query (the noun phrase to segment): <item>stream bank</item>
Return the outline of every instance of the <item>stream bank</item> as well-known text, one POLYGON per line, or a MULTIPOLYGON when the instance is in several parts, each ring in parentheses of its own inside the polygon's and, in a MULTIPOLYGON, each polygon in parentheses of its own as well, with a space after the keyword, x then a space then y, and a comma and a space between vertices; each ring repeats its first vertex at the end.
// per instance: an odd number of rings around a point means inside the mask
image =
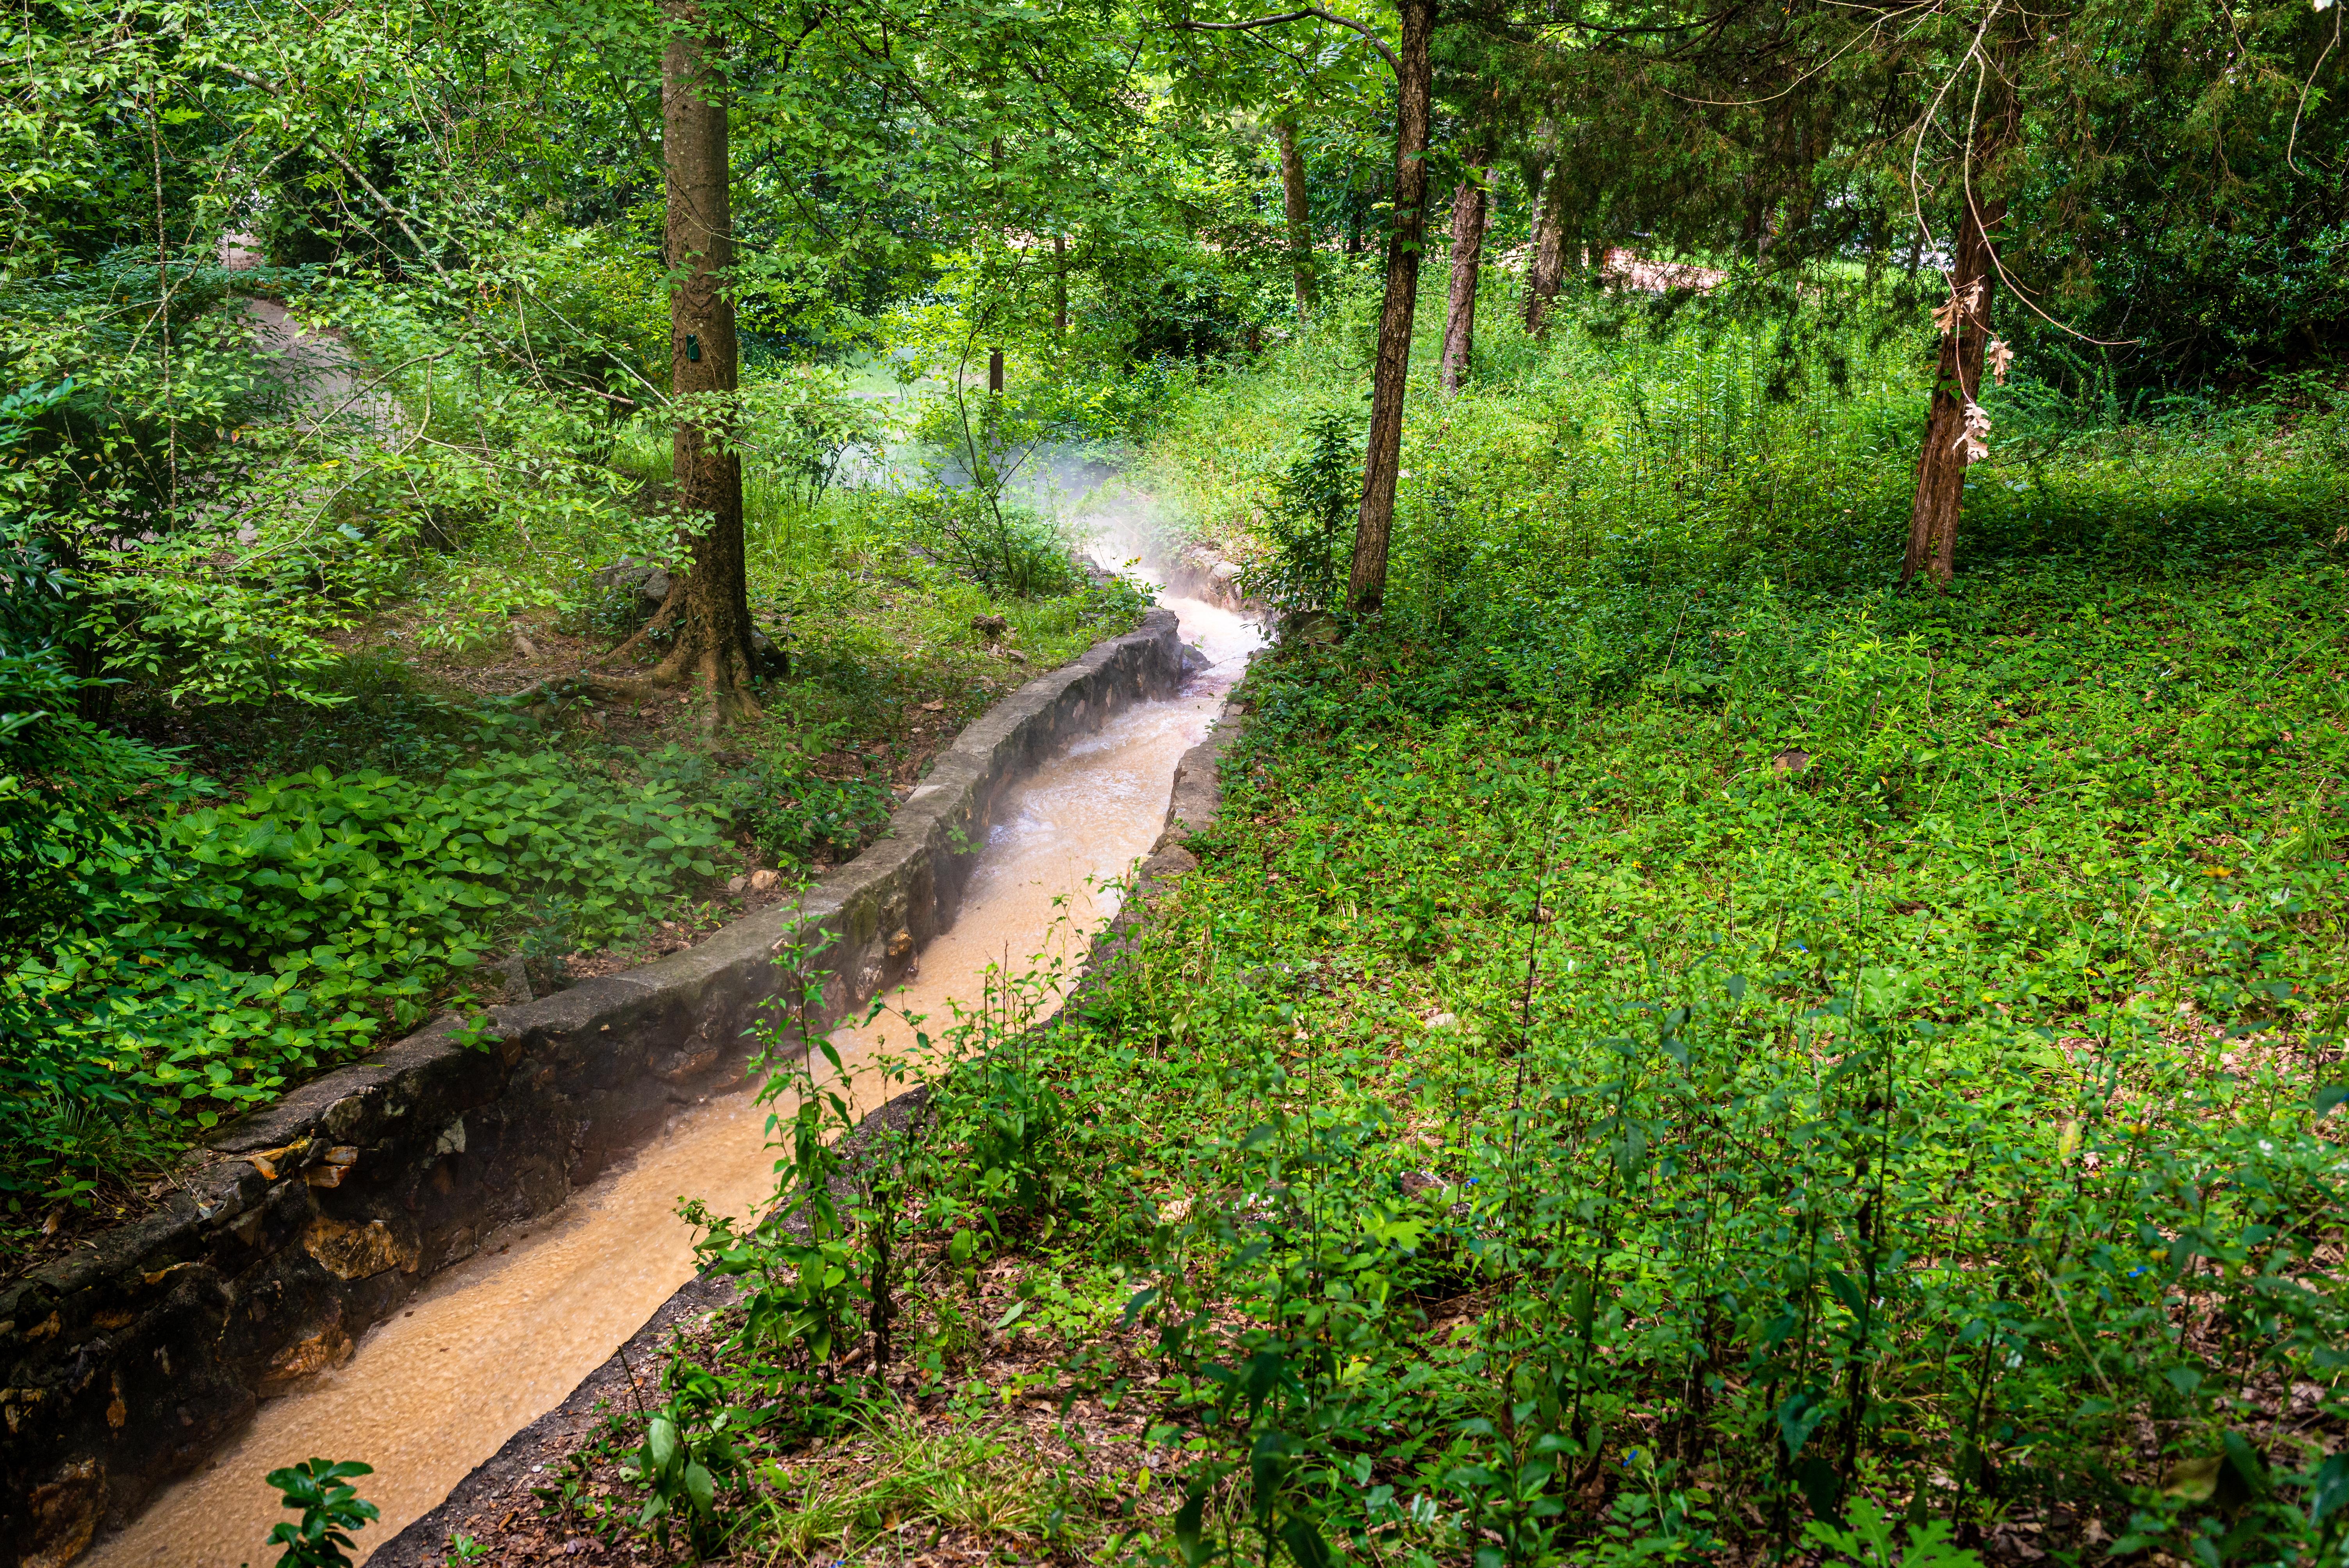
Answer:
MULTIPOLYGON (((525 1427, 452 1488, 444 1502, 372 1549, 367 1568, 442 1568, 460 1535, 494 1558, 517 1552, 529 1558, 558 1552, 587 1567, 627 1559, 626 1546, 576 1534, 540 1519, 534 1491, 565 1471, 574 1456, 601 1438, 612 1413, 661 1404, 660 1371, 678 1337, 739 1300, 740 1283, 725 1276, 698 1274, 655 1310, 643 1326, 555 1407, 525 1427)), ((1106 978, 1166 884, 1198 866, 1185 841, 1213 824, 1220 804, 1219 761, 1237 730, 1223 696, 1237 671, 1211 669, 1192 686, 1214 700, 1212 727, 1175 761, 1156 836, 1134 862, 1129 893, 1090 934, 1081 964, 1070 979, 1061 1016, 1083 1009, 1086 996, 1106 978)), ((853 1168, 856 1146, 904 1129, 917 1116, 927 1088, 919 1086, 885 1100, 864 1114, 843 1147, 853 1168)), ((1053 1027, 1049 1017, 1030 1027, 1053 1027)))
MULTIPOLYGON (((0 1533, 39 1568, 76 1561, 100 1532, 130 1522, 161 1484, 204 1465, 266 1399, 331 1379, 368 1328, 397 1322, 436 1274, 514 1241, 517 1227, 561 1209, 573 1193, 656 1138, 672 1115, 740 1081, 742 1032, 769 1009, 779 980, 771 955, 792 930, 820 928, 831 935, 823 995, 827 1019, 856 1007, 903 975, 924 943, 950 923, 1007 790, 1061 746, 1140 700, 1174 690, 1187 667, 1173 613, 1155 611, 1141 627, 1015 692, 967 729, 897 814, 892 834, 792 905, 750 915, 696 949, 536 1001, 492 1010, 488 1029, 463 1040, 448 1019, 361 1062, 334 1072, 214 1138, 164 1211, 103 1236, 1 1292, 0 1533)), ((157 1521, 118 1540, 99 1561, 198 1563, 157 1521)), ((638 1310, 549 1390, 543 1409, 643 1316, 638 1310)), ((457 1403, 479 1408, 487 1390, 459 1380, 457 1403)), ((222 1560, 233 1565, 258 1550, 256 1534, 222 1560)), ((230 1475, 222 1477, 259 1498, 259 1476, 230 1475)), ((502 1418, 477 1408, 484 1430, 502 1418)))

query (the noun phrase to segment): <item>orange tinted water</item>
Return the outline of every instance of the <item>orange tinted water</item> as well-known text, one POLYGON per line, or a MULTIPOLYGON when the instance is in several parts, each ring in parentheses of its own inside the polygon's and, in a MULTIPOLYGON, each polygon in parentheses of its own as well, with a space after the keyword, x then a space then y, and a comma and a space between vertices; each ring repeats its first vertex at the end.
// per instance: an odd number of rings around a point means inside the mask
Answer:
MULTIPOLYGON (((762 1145, 767 1109, 740 1093, 713 1098, 678 1117, 658 1140, 528 1230, 434 1279, 400 1315, 364 1336, 350 1359, 298 1391, 265 1402, 244 1432, 202 1471, 165 1490, 130 1527, 101 1545, 88 1560, 100 1568, 228 1568, 274 1561, 262 1542, 284 1512, 262 1476, 308 1457, 364 1460, 376 1470, 358 1488, 382 1516, 356 1538, 361 1555, 439 1504, 456 1483, 601 1364, 692 1274, 691 1233, 675 1212, 686 1195, 740 1216, 772 1192, 772 1157, 762 1145)), ((894 1089, 875 1069, 875 1057, 910 1055, 912 1016, 937 1034, 956 1006, 970 1012, 983 1005, 990 967, 1022 974, 1038 956, 1073 957, 1113 909, 1114 891, 1091 885, 1123 876, 1161 831, 1176 760, 1205 733, 1260 635, 1228 611, 1172 597, 1185 640, 1202 647, 1215 665, 1174 698, 1133 706, 1031 775, 992 829, 955 923, 923 953, 916 972, 872 1026, 833 1031, 856 1110, 871 1109, 894 1089)))

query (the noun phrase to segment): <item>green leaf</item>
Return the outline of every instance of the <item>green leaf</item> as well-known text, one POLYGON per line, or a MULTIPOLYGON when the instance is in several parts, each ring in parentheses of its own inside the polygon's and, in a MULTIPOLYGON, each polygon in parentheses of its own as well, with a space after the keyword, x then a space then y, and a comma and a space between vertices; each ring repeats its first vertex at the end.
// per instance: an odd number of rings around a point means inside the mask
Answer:
POLYGON ((1777 1424, 1789 1460, 1796 1457, 1828 1413, 1831 1401, 1817 1390, 1805 1389, 1791 1396, 1783 1403, 1777 1414, 1777 1424))
POLYGON ((2172 1466, 2163 1480, 2161 1490, 2163 1496, 2188 1501, 2207 1501, 2215 1492, 2222 1462, 2222 1456, 2214 1455, 2180 1461, 2172 1466))
POLYGON ((2318 1471, 2309 1494, 2308 1515, 2312 1526, 2322 1526, 2329 1517, 2349 1505, 2349 1449, 2332 1454, 2318 1471))
POLYGON ((1187 1490, 1185 1501, 1175 1517, 1174 1531, 1176 1544, 1187 1568, 1203 1568, 1211 1553, 1203 1538, 1202 1522, 1208 1488, 1204 1481, 1195 1480, 1187 1490))
POLYGON ((705 1520, 715 1515, 714 1481, 709 1470, 698 1461, 688 1463, 684 1474, 685 1489, 696 1512, 705 1520))
POLYGON ((1298 1568, 1330 1568, 1333 1555, 1314 1522, 1302 1514, 1293 1514, 1280 1526, 1279 1536, 1298 1568))

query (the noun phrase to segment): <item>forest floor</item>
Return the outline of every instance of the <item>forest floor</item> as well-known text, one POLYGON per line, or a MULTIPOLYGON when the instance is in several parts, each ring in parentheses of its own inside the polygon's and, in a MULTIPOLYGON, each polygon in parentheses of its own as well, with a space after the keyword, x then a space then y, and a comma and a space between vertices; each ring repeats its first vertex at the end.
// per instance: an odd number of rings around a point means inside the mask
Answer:
MULTIPOLYGON (((1855 408, 1731 462, 1631 435, 1544 449, 1540 431, 1607 413, 1588 376, 1449 404, 1405 455, 1422 496, 1381 624, 1264 655, 1241 688, 1248 728, 1224 763, 1224 813, 1085 1011, 932 1087, 934 1118, 865 1184, 823 1257, 761 1242, 765 1306, 698 1323, 529 1501, 471 1526, 450 1560, 864 1565, 1349 1561, 1387 1568, 1784 1561, 1925 1565, 2289 1561, 2339 1541, 2348 1490, 2349 1001, 2349 538, 2335 530, 2348 478, 2308 415, 2070 437, 1979 473, 1963 579, 1947 596, 1894 590, 1901 475, 1855 408), (711 1480, 706 1524, 648 1460, 657 1419, 711 1480), (873 1375, 874 1279, 886 1278, 889 1371, 873 1375)), ((1233 534, 1329 374, 1308 347, 1178 409, 1149 460, 1204 524, 1233 534)), ((1671 360, 1645 411, 1699 369, 1671 360)))

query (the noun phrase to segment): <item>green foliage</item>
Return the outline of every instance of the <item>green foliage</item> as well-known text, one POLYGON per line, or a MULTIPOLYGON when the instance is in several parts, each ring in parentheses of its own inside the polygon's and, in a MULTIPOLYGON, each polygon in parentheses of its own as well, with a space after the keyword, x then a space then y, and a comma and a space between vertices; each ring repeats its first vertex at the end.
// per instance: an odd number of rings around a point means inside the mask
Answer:
POLYGON ((349 1482, 374 1470, 364 1463, 315 1459, 269 1472, 265 1483, 282 1492, 284 1506, 302 1511, 299 1522, 283 1522, 273 1527, 267 1544, 285 1546, 275 1568, 352 1568, 350 1533, 379 1517, 377 1506, 359 1499, 349 1482))
POLYGON ((915 528, 932 541, 940 556, 990 592, 1016 598, 1030 598, 1068 592, 1077 575, 1067 544, 1042 518, 1012 503, 992 500, 981 490, 934 488, 909 496, 907 505, 915 528))
POLYGON ((370 770, 334 776, 322 769, 274 780, 240 801, 168 806, 120 800, 85 831, 61 811, 44 829, 44 864, 71 917, 16 943, 0 993, 5 1059, 45 1091, 7 1103, 28 1121, 12 1140, 5 1177, 9 1191, 72 1187, 73 1125, 98 1104, 135 1107, 124 1133, 169 1142, 188 1134, 171 1118, 209 1128, 222 1113, 267 1100, 289 1082, 421 1020, 433 995, 533 910, 561 900, 566 936, 606 940, 657 903, 717 875, 723 811, 688 795, 672 758, 647 758, 640 781, 609 776, 550 753, 491 752, 430 783, 370 770))
POLYGON ((727 1389, 720 1380, 681 1357, 671 1361, 662 1376, 670 1398, 666 1405, 647 1420, 644 1441, 632 1457, 632 1476, 648 1495, 634 1523, 639 1530, 649 1530, 667 1550, 671 1520, 685 1519, 689 1544, 698 1559, 718 1549, 721 1541, 717 1503, 719 1487, 740 1468, 742 1459, 730 1427, 742 1414, 727 1404, 727 1389))
POLYGON ((798 366, 750 379, 741 393, 748 446, 761 471, 780 482, 793 499, 811 505, 821 500, 851 459, 878 461, 891 430, 886 404, 852 391, 844 373, 828 366, 798 366))
POLYGON ((1305 427, 1302 452, 1283 473, 1257 529, 1268 553, 1245 573, 1247 592, 1288 610, 1330 610, 1342 605, 1361 485, 1361 459, 1351 419, 1332 410, 1315 417, 1305 427))
MULTIPOLYGON (((1287 647, 1258 661, 1217 829, 1103 986, 1054 1026, 940 1076, 897 1202, 943 1255, 943 1280, 908 1294, 936 1336, 915 1353, 941 1379, 974 1329, 955 1281, 989 1256, 1040 1275, 997 1329, 1048 1324, 1064 1387, 1151 1402, 1154 1438, 1185 1470, 1183 1504, 1136 1544, 1148 1561, 1460 1559, 1482 1564, 1696 1562, 1776 1547, 1867 1565, 1973 1563, 2001 1521, 2054 1518, 2041 1546, 2158 1549, 2199 1561, 2288 1559, 2339 1535, 2343 1470, 2283 1418, 2286 1389, 2311 1389, 2333 1421, 2349 1315, 2322 1221, 2349 1199, 2333 1063, 2348 1017, 2338 780, 2349 767, 2339 638, 2349 594, 2322 510, 2338 480, 2248 413, 2089 434, 2054 419, 2030 458, 1978 470, 1974 571, 1951 595, 1902 596, 1884 581, 1905 439, 1848 342, 1846 391, 1769 397, 1746 335, 1657 335, 1635 319, 1611 345, 1583 334, 1551 352, 1613 370, 1589 392, 1532 360, 1515 387, 1458 398, 1446 436, 1413 452, 1388 616, 1337 645, 1287 647), (2138 558, 2120 543, 2137 507, 2203 520, 2173 554, 2138 558), (1136 1371, 1132 1330, 1147 1330, 1162 1377, 1136 1371), (1084 1305, 1123 1282, 1123 1326, 1084 1305)), ((1279 369, 1207 387, 1166 428, 1241 484, 1277 483, 1297 452, 1262 405, 1313 396, 1279 369)))
POLYGON ((1412 667, 1402 649, 1288 656, 1252 676, 1256 725, 1226 774, 1224 821, 1090 1036, 1047 1036, 1040 1068, 1085 1105, 1122 1108, 1061 1151, 1152 1222, 1085 1231, 1103 1259, 1150 1260, 1133 1308, 1178 1369, 1164 1434, 1195 1454, 1196 1484, 1245 1474, 1255 1531, 1341 1541, 1382 1525, 1433 1553, 1497 1539, 1495 1561, 1543 1561, 1597 1537, 1625 1560, 1701 1558, 1733 1516, 1867 1562, 1954 1560, 1939 1531, 2058 1501, 2185 1551, 2205 1524, 2284 1553, 2313 1533, 2314 1481, 2280 1508, 2163 1492, 2178 1461, 2255 1442, 2268 1476, 2295 1466, 2241 1387, 2327 1386, 2349 1311, 2302 1220, 2341 1203, 2349 1171, 2310 1112, 2343 1017, 2337 812, 2288 832, 2311 783, 2341 771, 2337 652, 2321 673, 2276 669, 2343 612, 2338 580, 2302 599, 2301 567, 2164 592, 2213 644, 2220 625, 2287 627, 2255 673, 2222 658, 2180 707, 2259 710, 2307 742, 2248 759, 2192 717, 2148 712, 2147 685, 2178 664, 2179 618, 2144 608, 2054 628, 2049 613, 2096 601, 2053 568, 1988 596, 1972 635, 1900 645, 1897 600, 1764 601, 1728 630, 1745 650, 1724 690, 1646 684, 1612 701, 1417 717, 1373 700, 1412 667), (1421 892, 1436 905, 1440 942, 1413 949, 1421 892), (1575 1499, 1603 1474, 1616 1503, 1596 1520, 1575 1499), (1917 1498, 1909 1545, 1878 1526, 1917 1498), (2030 656, 2053 645, 2072 676, 2030 656))

